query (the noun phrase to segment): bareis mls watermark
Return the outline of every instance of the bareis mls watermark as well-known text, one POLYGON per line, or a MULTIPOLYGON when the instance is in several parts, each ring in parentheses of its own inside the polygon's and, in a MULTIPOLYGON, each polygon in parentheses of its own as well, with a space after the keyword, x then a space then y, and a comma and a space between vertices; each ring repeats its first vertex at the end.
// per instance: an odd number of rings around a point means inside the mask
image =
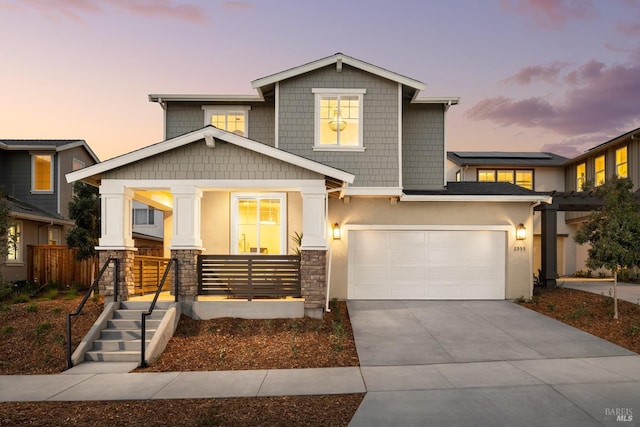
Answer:
POLYGON ((605 408, 605 417, 615 417, 616 421, 623 422, 633 422, 633 412, 632 408, 605 408))

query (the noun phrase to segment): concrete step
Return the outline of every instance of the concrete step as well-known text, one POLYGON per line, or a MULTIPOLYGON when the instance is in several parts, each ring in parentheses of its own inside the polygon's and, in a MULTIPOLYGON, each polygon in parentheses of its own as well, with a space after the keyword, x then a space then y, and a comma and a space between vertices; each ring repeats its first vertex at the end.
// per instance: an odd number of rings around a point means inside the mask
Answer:
MULTIPOLYGON (((113 319, 107 321, 107 329, 130 330, 141 329, 142 325, 142 322, 140 318, 136 319, 113 319)), ((159 325, 161 323, 161 319, 151 319, 147 318, 145 323, 147 331, 151 329, 156 329, 159 325)))
POLYGON ((85 360, 89 361, 104 362, 140 362, 140 351, 115 351, 111 352, 107 351, 88 351, 85 355, 85 360))
MULTIPOLYGON (((140 320, 143 310, 124 309, 114 310, 113 319, 131 319, 140 320)), ((168 310, 155 308, 151 315, 147 316, 147 320, 154 319, 162 319, 168 310)))
MULTIPOLYGON (((134 340, 106 340, 100 339, 93 342, 93 351, 139 351, 141 346, 140 339, 134 340)), ((150 342, 150 339, 146 339, 146 346, 148 346, 150 342)))
MULTIPOLYGON (((122 340, 141 339, 141 333, 140 329, 135 330, 135 329, 128 330, 122 329, 105 329, 101 331, 100 338, 102 340, 122 340)), ((145 339, 151 339, 155 333, 157 329, 146 329, 145 339)))
MULTIPOLYGON (((147 311, 151 305, 151 301, 126 301, 120 303, 120 309, 131 310, 142 310, 147 311)), ((154 308, 154 312, 157 310, 166 310, 176 303, 169 301, 158 301, 154 308)))

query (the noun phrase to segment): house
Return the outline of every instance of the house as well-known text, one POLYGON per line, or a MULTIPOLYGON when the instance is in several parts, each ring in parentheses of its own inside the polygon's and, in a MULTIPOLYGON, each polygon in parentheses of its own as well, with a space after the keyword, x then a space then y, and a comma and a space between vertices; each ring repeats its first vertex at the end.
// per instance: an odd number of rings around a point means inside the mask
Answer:
POLYGON ((100 162, 97 157, 84 140, 24 140, 2 139, 0 143, 0 186, 4 189, 14 222, 9 229, 9 233, 15 243, 10 245, 7 257, 0 266, 0 276, 4 281, 25 280, 28 276, 27 246, 32 245, 58 245, 65 244, 66 234, 74 224, 68 217, 68 206, 73 194, 73 185, 64 179, 65 174, 100 162))
MULTIPOLYGON (((82 180, 100 187, 103 227, 98 249, 103 261, 113 256, 122 260, 118 298, 127 299, 132 280, 126 269, 135 255, 131 226, 132 204, 135 200, 164 212, 164 245, 179 264, 177 298, 192 309, 202 300, 201 263, 208 254, 259 259, 300 252, 300 281, 305 313, 315 315, 323 311, 329 299, 509 299, 532 295, 533 205, 550 201, 549 195, 506 182, 447 182, 446 118, 448 109, 458 104, 458 97, 422 97, 425 83, 340 53, 252 81, 256 95, 150 94, 149 99, 164 109, 164 141, 66 175, 69 182, 82 180), (299 246, 294 237, 302 234, 299 246)), ((102 285, 102 293, 113 299, 114 287, 105 281, 102 285)))

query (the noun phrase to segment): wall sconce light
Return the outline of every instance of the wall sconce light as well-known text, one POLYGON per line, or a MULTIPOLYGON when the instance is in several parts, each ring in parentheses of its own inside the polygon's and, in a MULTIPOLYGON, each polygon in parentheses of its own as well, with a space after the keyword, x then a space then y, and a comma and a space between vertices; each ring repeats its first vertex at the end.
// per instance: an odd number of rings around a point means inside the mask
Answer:
POLYGON ((526 230, 525 226, 521 223, 516 227, 516 240, 525 240, 526 236, 526 230))
POLYGON ((332 227, 332 234, 333 240, 340 240, 341 238, 341 232, 340 227, 338 223, 334 223, 334 224, 332 227))

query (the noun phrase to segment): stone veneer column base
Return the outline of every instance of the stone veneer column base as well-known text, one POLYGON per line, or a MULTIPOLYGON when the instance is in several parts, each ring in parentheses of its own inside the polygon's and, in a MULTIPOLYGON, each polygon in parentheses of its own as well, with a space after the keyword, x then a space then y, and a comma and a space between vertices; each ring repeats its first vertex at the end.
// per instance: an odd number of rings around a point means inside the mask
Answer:
MULTIPOLYGON (((191 302, 196 299, 198 292, 198 283, 197 260, 198 256, 202 254, 202 250, 194 249, 171 249, 171 257, 178 259, 178 297, 180 302, 191 302)), ((171 289, 171 293, 175 295, 174 283, 172 281, 171 289)))
MULTIPOLYGON (((127 301, 129 296, 134 294, 135 279, 134 278, 134 259, 136 250, 132 249, 117 250, 107 249, 105 250, 99 250, 99 268, 101 268, 108 258, 115 258, 119 260, 118 267, 119 271, 118 296, 117 301, 127 301)), ((114 280, 115 270, 112 263, 105 271, 98 284, 99 292, 103 297, 105 304, 114 301, 114 280)))
POLYGON ((301 290, 302 296, 305 300, 304 306, 305 314, 310 317, 320 318, 323 316, 326 302, 327 292, 327 277, 326 272, 327 250, 301 250, 301 264, 300 268, 301 282, 301 290))

